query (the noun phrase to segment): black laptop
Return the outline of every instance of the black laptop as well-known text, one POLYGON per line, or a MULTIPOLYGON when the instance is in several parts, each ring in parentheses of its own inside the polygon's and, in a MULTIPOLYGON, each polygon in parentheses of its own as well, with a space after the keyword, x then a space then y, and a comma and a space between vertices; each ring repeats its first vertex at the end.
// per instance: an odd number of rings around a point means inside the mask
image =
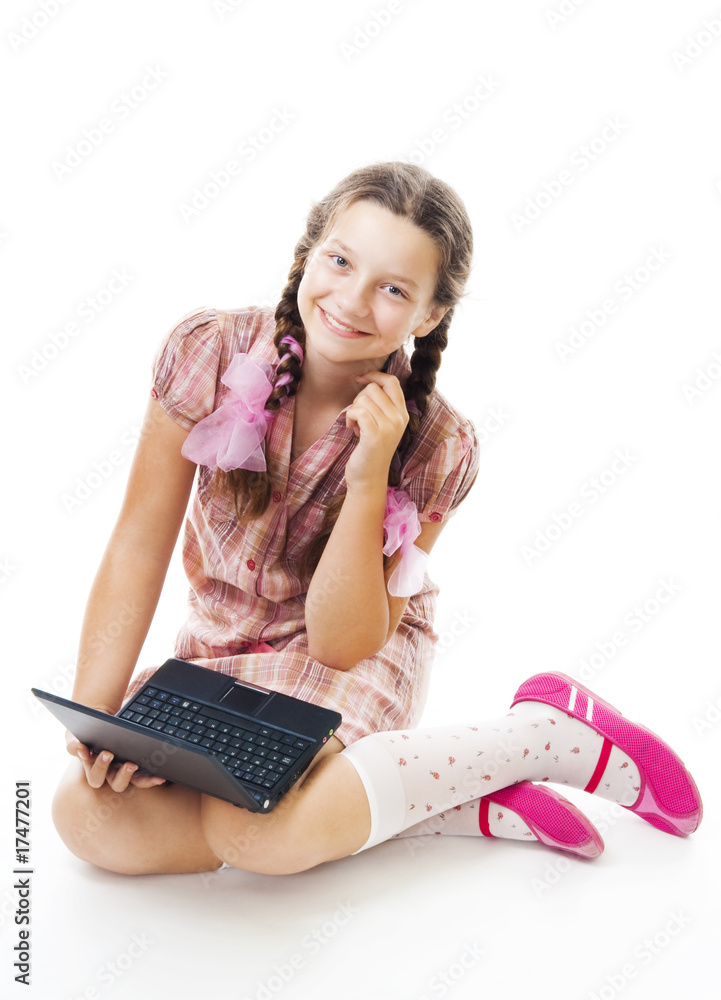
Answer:
POLYGON ((343 720, 339 713, 278 692, 274 692, 184 660, 173 658, 167 660, 141 689, 113 716, 35 688, 30 690, 90 751, 110 750, 116 762, 132 761, 148 772, 257 812, 269 812, 295 783, 343 720))

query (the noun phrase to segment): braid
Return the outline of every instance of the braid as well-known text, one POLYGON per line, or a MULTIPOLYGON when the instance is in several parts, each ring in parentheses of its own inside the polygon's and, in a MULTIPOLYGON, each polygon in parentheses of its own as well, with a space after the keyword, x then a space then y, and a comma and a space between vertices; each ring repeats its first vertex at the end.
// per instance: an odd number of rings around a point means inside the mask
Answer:
POLYGON ((437 326, 427 336, 415 339, 415 346, 410 361, 411 371, 406 381, 404 390, 406 400, 415 404, 420 413, 413 412, 413 408, 409 408, 409 420, 400 442, 389 472, 389 485, 398 487, 400 480, 399 472, 403 462, 403 457, 413 438, 418 431, 421 419, 427 407, 428 398, 435 388, 436 374, 441 364, 442 354, 448 343, 448 330, 454 309, 450 307, 437 326))
POLYGON ((281 298, 275 312, 276 329, 274 337, 274 342, 281 361, 277 368, 274 387, 265 404, 267 410, 276 411, 282 399, 289 395, 294 395, 301 378, 301 361, 295 354, 280 343, 287 336, 292 336, 305 351, 305 330, 297 306, 297 295, 306 262, 306 254, 299 255, 296 247, 296 256, 289 274, 289 279, 282 293, 281 298), (289 372, 294 380, 279 387, 275 384, 280 377, 289 372))
MULTIPOLYGON (((274 387, 265 404, 265 409, 273 412, 277 410, 282 399, 289 395, 294 395, 301 377, 301 360, 281 343, 283 338, 291 334, 305 350, 305 331, 297 307, 297 293, 307 259, 307 251, 302 239, 297 246, 294 261, 275 313, 276 328, 274 336, 274 343, 281 359, 274 376, 274 387), (277 382, 285 373, 290 373, 294 381, 278 386, 277 382)), ((272 493, 272 479, 271 470, 259 471, 236 469, 225 472, 218 468, 215 472, 211 488, 217 493, 232 494, 238 522, 251 520, 263 514, 269 506, 272 493)))

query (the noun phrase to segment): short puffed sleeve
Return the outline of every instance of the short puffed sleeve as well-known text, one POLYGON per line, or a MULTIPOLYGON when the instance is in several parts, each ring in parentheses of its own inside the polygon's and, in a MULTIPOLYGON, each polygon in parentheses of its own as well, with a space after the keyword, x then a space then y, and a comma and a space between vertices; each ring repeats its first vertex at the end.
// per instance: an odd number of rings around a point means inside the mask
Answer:
POLYGON ((467 495, 477 477, 479 465, 479 447, 474 425, 465 419, 453 432, 433 446, 426 454, 427 459, 419 468, 416 461, 407 468, 409 476, 402 475, 400 488, 406 491, 416 506, 420 522, 445 522, 454 512, 467 495))
POLYGON ((189 431, 199 421, 213 411, 214 407, 222 348, 222 341, 217 312, 213 309, 202 309, 184 318, 162 340, 156 352, 152 367, 152 383, 151 394, 176 423, 189 431))

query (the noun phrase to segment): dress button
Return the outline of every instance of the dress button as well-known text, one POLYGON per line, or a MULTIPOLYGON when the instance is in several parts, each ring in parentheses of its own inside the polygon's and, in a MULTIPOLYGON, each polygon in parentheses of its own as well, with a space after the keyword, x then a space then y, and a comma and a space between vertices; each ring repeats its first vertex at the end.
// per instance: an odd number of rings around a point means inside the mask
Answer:
POLYGON ((281 501, 282 497, 282 495, 280 492, 276 491, 277 492, 274 492, 272 497, 273 501, 277 503, 281 501))
POLYGON ((441 514, 437 512, 432 512, 430 515, 430 520, 434 522, 439 522, 441 519, 441 514))
POLYGON ((247 566, 250 571, 254 570, 256 565, 253 559, 249 559, 247 562, 247 566))
POLYGON ((155 388, 152 388, 150 392, 152 398, 156 399, 158 398, 158 394, 155 388))

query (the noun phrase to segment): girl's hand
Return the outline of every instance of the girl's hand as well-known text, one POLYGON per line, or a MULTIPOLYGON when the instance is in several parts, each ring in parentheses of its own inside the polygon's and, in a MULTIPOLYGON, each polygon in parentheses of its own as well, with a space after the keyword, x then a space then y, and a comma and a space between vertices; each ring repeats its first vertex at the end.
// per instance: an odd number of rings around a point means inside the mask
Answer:
POLYGON ((372 371, 356 377, 356 383, 364 386, 346 412, 346 426, 352 429, 359 440, 345 468, 346 483, 349 490, 360 490, 387 485, 388 474, 391 461, 401 439, 409 419, 401 386, 396 376, 378 371, 372 371))
MULTIPOLYGON (((106 781, 115 792, 125 791, 130 784, 144 789, 166 782, 164 778, 152 775, 140 770, 137 764, 128 762, 123 764, 113 764, 113 755, 111 751, 92 752, 75 737, 70 731, 66 729, 66 751, 81 761, 89 785, 94 788, 100 788, 106 781)), ((101 711, 107 711, 107 709, 92 705, 101 711)))

